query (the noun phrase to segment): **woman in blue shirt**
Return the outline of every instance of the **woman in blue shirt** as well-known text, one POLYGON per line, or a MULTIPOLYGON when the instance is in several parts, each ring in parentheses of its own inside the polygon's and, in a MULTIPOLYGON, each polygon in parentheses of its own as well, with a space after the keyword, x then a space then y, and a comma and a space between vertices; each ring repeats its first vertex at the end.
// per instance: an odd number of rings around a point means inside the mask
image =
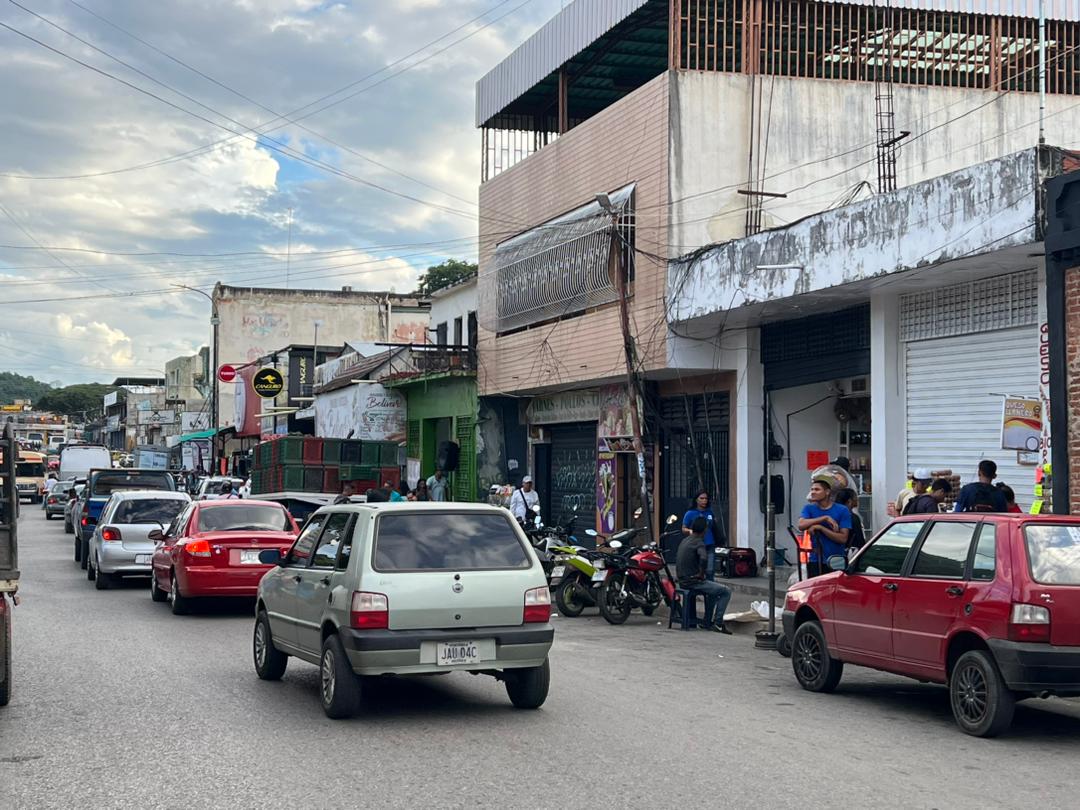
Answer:
POLYGON ((682 531, 684 535, 692 534, 691 527, 695 519, 702 518, 706 520, 707 524, 703 542, 709 551, 706 572, 708 579, 714 579, 715 563, 715 554, 716 538, 720 531, 710 505, 710 496, 707 490, 699 490, 695 498, 695 508, 692 508, 685 513, 682 523, 682 531))

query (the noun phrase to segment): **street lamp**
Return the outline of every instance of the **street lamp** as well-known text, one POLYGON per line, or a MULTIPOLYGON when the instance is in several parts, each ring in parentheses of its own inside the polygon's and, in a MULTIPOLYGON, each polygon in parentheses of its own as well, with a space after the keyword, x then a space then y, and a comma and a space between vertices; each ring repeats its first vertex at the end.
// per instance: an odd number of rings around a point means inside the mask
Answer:
POLYGON ((213 431, 212 444, 212 465, 217 466, 217 438, 219 422, 218 406, 219 394, 218 366, 219 360, 218 355, 219 347, 218 328, 221 322, 212 296, 203 290, 183 284, 174 283, 172 286, 202 295, 211 303, 211 316, 210 321, 212 328, 211 388, 210 407, 211 427, 213 431))

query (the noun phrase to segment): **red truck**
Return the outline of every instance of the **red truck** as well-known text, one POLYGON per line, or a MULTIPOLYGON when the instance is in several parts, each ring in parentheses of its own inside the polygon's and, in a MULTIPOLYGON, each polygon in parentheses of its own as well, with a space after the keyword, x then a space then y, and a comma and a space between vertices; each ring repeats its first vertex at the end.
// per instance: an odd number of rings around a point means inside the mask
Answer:
POLYGON ((5 706, 9 702, 12 690, 12 609, 17 602, 17 592, 19 577, 17 550, 17 529, 19 501, 16 485, 16 464, 19 448, 10 423, 4 426, 0 444, 0 706, 5 706))

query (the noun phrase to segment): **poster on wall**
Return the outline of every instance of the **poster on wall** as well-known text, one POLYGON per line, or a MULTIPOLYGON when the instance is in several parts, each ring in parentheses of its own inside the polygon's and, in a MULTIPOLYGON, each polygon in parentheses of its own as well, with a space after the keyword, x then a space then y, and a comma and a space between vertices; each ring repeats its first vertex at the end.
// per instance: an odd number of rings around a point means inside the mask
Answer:
POLYGON ((1003 401, 1001 442, 1001 449, 1035 452, 1042 446, 1043 414, 1041 398, 1004 396, 1003 401))
POLYGON ((376 383, 349 386, 350 387, 319 395, 315 401, 316 435, 325 438, 350 438, 368 441, 400 442, 406 439, 406 401, 402 394, 376 383))
POLYGON ((615 453, 608 449, 606 440, 600 438, 597 459, 597 507, 599 514, 601 532, 609 533, 614 532, 616 525, 617 484, 616 459, 615 453))

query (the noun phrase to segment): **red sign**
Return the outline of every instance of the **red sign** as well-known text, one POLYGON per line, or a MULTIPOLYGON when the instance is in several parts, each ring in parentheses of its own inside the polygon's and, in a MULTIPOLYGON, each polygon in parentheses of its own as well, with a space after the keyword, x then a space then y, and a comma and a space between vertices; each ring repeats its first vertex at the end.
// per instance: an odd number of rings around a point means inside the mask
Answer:
POLYGON ((807 470, 811 472, 819 467, 830 464, 830 455, 828 451, 812 450, 807 450, 807 470))
POLYGON ((226 364, 219 366, 218 373, 218 379, 222 382, 228 383, 234 381, 237 375, 237 371, 235 367, 231 365, 226 364))

